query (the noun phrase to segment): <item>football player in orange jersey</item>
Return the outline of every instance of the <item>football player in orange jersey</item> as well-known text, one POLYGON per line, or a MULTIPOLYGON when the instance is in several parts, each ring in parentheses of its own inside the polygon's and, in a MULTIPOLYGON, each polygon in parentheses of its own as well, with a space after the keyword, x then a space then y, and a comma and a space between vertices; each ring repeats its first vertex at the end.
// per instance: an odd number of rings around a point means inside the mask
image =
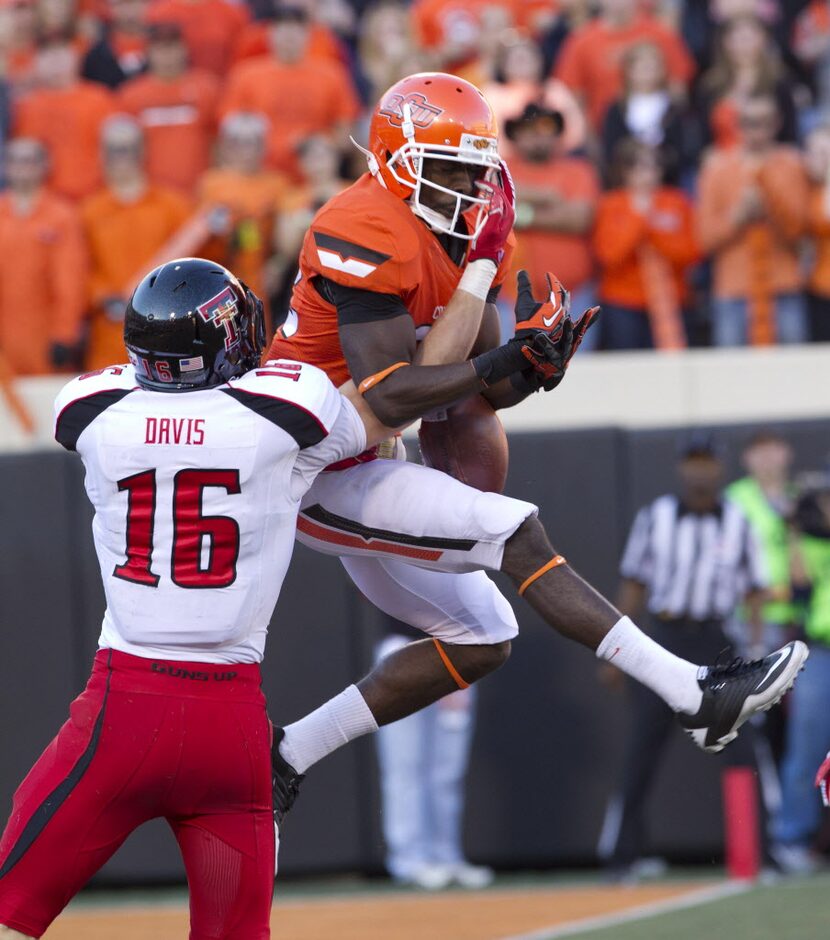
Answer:
MULTIPOLYGON (((305 237, 289 315, 268 355, 310 362, 324 369, 337 385, 353 380, 376 415, 388 427, 402 426, 448 399, 447 389, 472 368, 479 379, 481 393, 496 408, 512 406, 534 391, 554 389, 598 310, 594 307, 573 323, 567 315, 566 293, 553 286, 545 302, 534 301, 527 278, 521 278, 516 310, 518 342, 501 348, 493 300, 509 264, 513 210, 513 186, 498 153, 497 126, 487 101, 473 85, 449 74, 423 73, 401 80, 384 94, 373 115, 366 154, 369 172, 321 208, 305 237), (429 352, 418 341, 431 330, 429 352)), ((660 695, 703 749, 719 751, 752 713, 778 700, 791 685, 807 654, 803 644, 791 644, 761 662, 702 670, 659 647, 574 572, 552 548, 533 504, 469 488, 446 474, 400 460, 380 459, 375 449, 320 474, 302 502, 297 538, 319 551, 337 555, 363 594, 385 612, 426 632, 432 639, 415 642, 386 658, 371 674, 298 722, 276 731, 273 752, 275 817, 281 822, 308 767, 347 741, 398 719, 491 672, 505 661, 518 626, 510 605, 485 574, 485 569, 505 571, 535 610, 557 631, 584 644, 660 695)))

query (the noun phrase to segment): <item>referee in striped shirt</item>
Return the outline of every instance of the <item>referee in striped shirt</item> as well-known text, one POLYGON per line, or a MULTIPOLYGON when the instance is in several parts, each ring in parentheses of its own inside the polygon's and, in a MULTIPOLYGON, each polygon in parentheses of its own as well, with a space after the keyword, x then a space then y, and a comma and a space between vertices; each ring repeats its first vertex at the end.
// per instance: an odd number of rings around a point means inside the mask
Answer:
MULTIPOLYGON (((740 603, 745 602, 753 635, 749 641, 761 640, 761 607, 766 595, 766 579, 760 546, 743 510, 722 496, 723 466, 710 434, 696 431, 684 441, 678 455, 678 493, 662 495, 640 510, 634 521, 620 565, 621 583, 617 604, 622 614, 636 618, 646 607, 652 637, 671 652, 693 662, 713 662, 732 646, 724 632, 724 624, 740 603)), ((659 765, 662 750, 676 725, 672 711, 648 689, 630 684, 631 726, 625 749, 621 785, 609 803, 598 849, 601 861, 619 878, 636 874, 635 864, 643 853, 645 800, 659 765)), ((755 765, 750 734, 731 745, 726 756, 732 764, 755 765)))

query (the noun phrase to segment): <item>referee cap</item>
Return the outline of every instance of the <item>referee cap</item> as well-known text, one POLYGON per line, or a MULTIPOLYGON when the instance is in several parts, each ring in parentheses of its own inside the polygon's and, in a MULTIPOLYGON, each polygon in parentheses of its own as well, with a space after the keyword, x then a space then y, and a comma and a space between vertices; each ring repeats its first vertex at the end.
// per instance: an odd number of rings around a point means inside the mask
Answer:
POLYGON ((693 429, 682 436, 678 442, 677 451, 678 461, 697 457, 707 457, 718 460, 723 457, 723 450, 712 432, 704 429, 693 429))

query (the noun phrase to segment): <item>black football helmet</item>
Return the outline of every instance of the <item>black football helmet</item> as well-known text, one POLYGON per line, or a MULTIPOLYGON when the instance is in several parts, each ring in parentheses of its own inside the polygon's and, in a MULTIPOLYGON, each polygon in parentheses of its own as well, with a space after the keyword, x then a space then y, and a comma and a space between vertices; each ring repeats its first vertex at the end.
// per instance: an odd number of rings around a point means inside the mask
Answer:
POLYGON ((266 341, 262 301, 228 270, 213 261, 197 258, 184 258, 167 262, 147 274, 135 289, 126 310, 124 328, 124 341, 140 387, 157 391, 188 391, 222 384, 258 365, 266 341))

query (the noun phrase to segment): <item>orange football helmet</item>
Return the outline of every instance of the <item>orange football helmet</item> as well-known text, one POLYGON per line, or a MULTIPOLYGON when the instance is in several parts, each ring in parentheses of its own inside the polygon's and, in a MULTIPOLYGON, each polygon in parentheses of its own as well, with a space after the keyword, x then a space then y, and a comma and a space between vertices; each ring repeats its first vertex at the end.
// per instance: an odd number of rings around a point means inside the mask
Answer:
POLYGON ((498 146, 497 122, 489 104, 481 92, 471 83, 452 75, 434 72, 414 74, 399 81, 383 95, 372 116, 369 133, 369 150, 359 147, 366 155, 370 171, 383 186, 402 198, 409 199, 413 212, 422 218, 435 230, 467 240, 474 240, 484 227, 489 199, 486 190, 470 195, 434 183, 423 175, 424 157, 480 166, 482 180, 494 178, 501 168, 498 146), (440 214, 422 203, 421 194, 425 187, 455 196, 455 209, 451 217, 440 214), (456 224, 461 215, 474 208, 479 209, 469 233, 456 231, 456 224))

